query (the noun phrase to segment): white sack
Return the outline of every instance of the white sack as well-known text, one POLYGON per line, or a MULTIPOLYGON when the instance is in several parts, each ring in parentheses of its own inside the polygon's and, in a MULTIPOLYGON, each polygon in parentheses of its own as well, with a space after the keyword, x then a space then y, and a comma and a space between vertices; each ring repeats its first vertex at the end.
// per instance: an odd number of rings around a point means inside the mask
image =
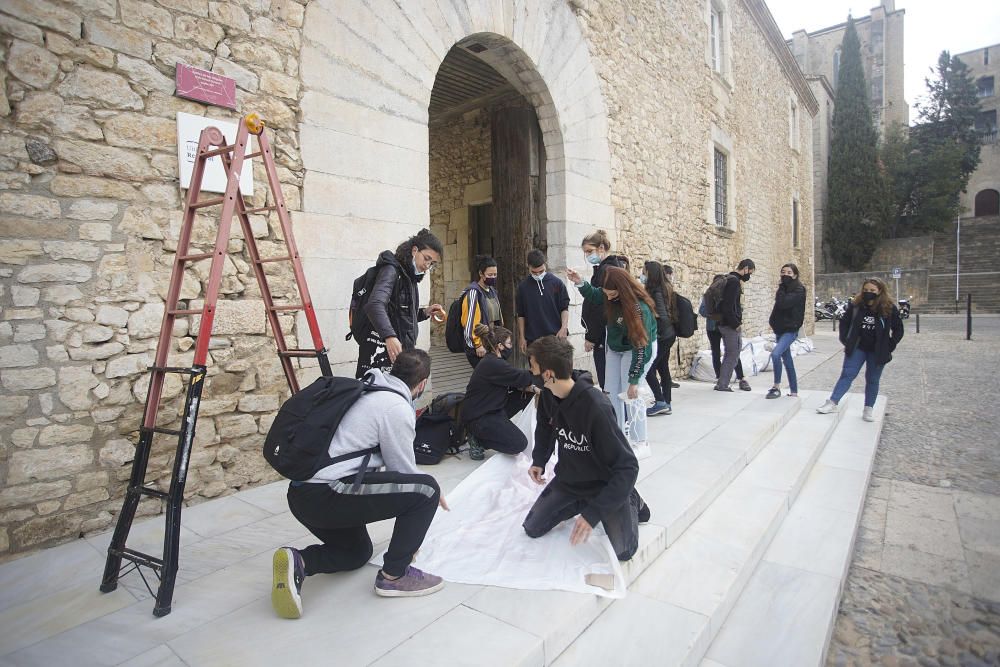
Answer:
MULTIPOLYGON (((745 376, 754 376, 769 370, 771 366, 770 354, 774 347, 775 339, 773 334, 748 339, 744 338, 740 356, 745 376)), ((700 350, 694 357, 689 375, 691 379, 708 382, 716 382, 716 377, 710 350, 700 350)), ((795 340, 791 347, 793 357, 811 352, 816 348, 810 338, 806 337, 795 340)), ((725 353, 724 342, 721 347, 723 357, 725 353)))
MULTIPOLYGON (((565 521, 541 538, 531 539, 524 533, 522 522, 544 487, 531 481, 528 475, 532 460, 527 452, 514 457, 501 454, 494 455, 462 481, 446 498, 451 510, 437 512, 418 554, 415 565, 450 582, 533 590, 565 590, 618 598, 625 597, 626 590, 623 572, 602 525, 595 527, 588 541, 575 547, 570 545, 570 536, 575 519, 565 521), (613 590, 587 585, 583 579, 590 573, 614 575, 613 590)), ((529 450, 534 440, 535 408, 534 401, 511 420, 528 436, 529 450)), ((546 480, 551 482, 556 459, 554 455, 546 467, 546 480)), ((372 558, 371 563, 382 566, 384 551, 372 558)))

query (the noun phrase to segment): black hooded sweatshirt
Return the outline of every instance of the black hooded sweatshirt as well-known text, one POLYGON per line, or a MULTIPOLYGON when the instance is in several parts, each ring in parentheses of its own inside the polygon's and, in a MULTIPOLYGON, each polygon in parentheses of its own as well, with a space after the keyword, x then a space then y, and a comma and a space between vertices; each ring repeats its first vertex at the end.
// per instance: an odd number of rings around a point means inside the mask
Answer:
MULTIPOLYGON (((596 345, 604 345, 606 332, 606 309, 603 303, 596 303, 585 299, 582 305, 582 322, 585 328, 585 339, 596 345)), ((601 263, 593 268, 593 274, 589 282, 593 287, 600 288, 604 286, 604 274, 606 267, 611 266, 619 268, 624 268, 624 257, 615 255, 608 255, 601 263)))
POLYGON ((520 389, 532 385, 533 377, 529 371, 514 368, 507 361, 488 351, 477 365, 469 381, 461 409, 462 422, 470 422, 492 412, 502 412, 505 408, 508 388, 520 389))
POLYGON ((572 494, 590 500, 581 514, 591 526, 626 502, 635 485, 639 468, 638 462, 624 435, 618 427, 615 413, 609 400, 602 391, 594 387, 591 374, 574 370, 575 385, 566 399, 559 399, 550 391, 543 391, 539 399, 534 444, 532 455, 533 465, 544 469, 554 450, 558 446, 558 460, 553 481, 572 494))
POLYGON ((365 312, 374 330, 383 341, 389 337, 397 337, 405 350, 415 348, 419 322, 428 319, 427 315, 419 306, 418 285, 424 275, 416 276, 411 261, 401 265, 393 252, 387 250, 380 253, 376 265, 379 269, 369 298, 365 305, 365 312))
POLYGON ((769 319, 769 325, 777 336, 787 333, 799 331, 804 321, 806 301, 806 288, 799 280, 793 280, 787 284, 780 284, 776 290, 775 301, 769 319))

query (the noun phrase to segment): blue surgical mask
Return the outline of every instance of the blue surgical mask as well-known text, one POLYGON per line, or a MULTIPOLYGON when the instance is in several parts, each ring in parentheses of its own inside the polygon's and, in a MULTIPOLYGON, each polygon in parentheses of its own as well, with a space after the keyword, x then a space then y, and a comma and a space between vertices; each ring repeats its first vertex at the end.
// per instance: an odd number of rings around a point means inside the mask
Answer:
POLYGON ((640 276, 640 280, 641 284, 646 285, 647 283, 647 276, 643 274, 643 275, 640 276))
POLYGON ((600 264, 601 260, 599 254, 595 253, 591 253, 586 255, 585 256, 587 262, 591 265, 595 266, 600 264))
POLYGON ((417 264, 416 266, 415 260, 411 260, 413 268, 414 273, 416 276, 420 276, 424 274, 425 272, 417 269, 417 264))
POLYGON ((547 272, 543 272, 539 274, 531 274, 534 279, 538 282, 541 283, 544 278, 547 272))

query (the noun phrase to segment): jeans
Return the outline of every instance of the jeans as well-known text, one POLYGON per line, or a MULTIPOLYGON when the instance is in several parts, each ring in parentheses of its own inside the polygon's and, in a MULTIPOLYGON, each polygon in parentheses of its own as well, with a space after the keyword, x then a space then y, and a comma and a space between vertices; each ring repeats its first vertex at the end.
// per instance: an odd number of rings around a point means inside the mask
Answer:
POLYGON ((366 524, 395 517, 394 527, 382 570, 391 576, 402 576, 422 542, 437 510, 440 491, 437 483, 431 475, 390 472, 368 472, 357 491, 353 491, 353 476, 331 483, 309 483, 289 486, 287 497, 292 515, 322 542, 301 550, 306 574, 329 573, 358 569, 372 557, 373 547, 366 524))
POLYGON ((653 362, 646 376, 646 380, 657 402, 665 402, 670 405, 672 397, 672 380, 669 365, 669 353, 677 337, 657 340, 657 351, 653 362), (656 379, 659 372, 660 381, 656 379))
MULTIPOLYGON (((721 346, 722 334, 716 329, 706 329, 706 334, 710 343, 713 368, 717 379, 720 377, 721 361, 721 346)), ((736 376, 738 380, 744 380, 744 373, 741 360, 738 360, 735 369, 736 376)))
POLYGON ((718 329, 722 337, 723 343, 725 348, 717 384, 721 388, 727 388, 732 380, 732 376, 737 364, 740 360, 740 355, 742 347, 741 336, 741 330, 722 325, 719 325, 718 329))
MULTIPOLYGON (((546 534, 560 523, 577 515, 587 506, 589 499, 571 493, 560 484, 558 477, 549 483, 537 499, 523 522, 523 527, 527 535, 532 538, 537 538, 546 534)), ((637 491, 633 488, 627 500, 618 508, 601 516, 600 521, 603 525, 619 561, 628 561, 638 549, 638 511, 644 504, 637 491)))
POLYGON ((793 332, 788 332, 777 336, 775 346, 771 353, 771 358, 774 376, 774 385, 780 387, 782 374, 782 369, 783 365, 787 370, 790 392, 794 394, 797 393, 797 377, 793 362, 793 357, 790 348, 791 344, 798 338, 798 331, 793 332))
MULTIPOLYGON (((628 417, 625 402, 618 396, 629 388, 628 373, 632 358, 632 351, 619 352, 606 348, 606 380, 605 389, 610 395, 609 397, 618 419, 618 424, 623 433, 625 432, 625 424, 628 417)), ((638 442, 646 440, 645 425, 645 413, 641 419, 636 420, 636 428, 633 434, 632 440, 638 442)), ((646 375, 656 356, 657 345, 654 341, 651 357, 647 359, 642 371, 642 376, 646 375)))
POLYGON ((880 380, 884 365, 877 364, 876 352, 869 352, 856 347, 850 354, 846 353, 841 374, 829 399, 837 404, 847 392, 863 366, 865 366, 865 407, 874 407, 878 392, 880 380))

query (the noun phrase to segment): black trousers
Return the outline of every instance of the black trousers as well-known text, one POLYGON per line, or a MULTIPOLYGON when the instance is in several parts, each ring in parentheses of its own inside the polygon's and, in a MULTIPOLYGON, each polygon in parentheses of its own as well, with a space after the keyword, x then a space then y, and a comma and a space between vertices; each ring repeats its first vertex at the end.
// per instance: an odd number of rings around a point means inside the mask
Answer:
POLYGON ((465 352, 467 359, 469 363, 472 368, 476 368, 482 357, 479 357, 474 349, 467 348, 465 352))
POLYGON ((605 384, 606 368, 606 352, 605 345, 603 342, 599 344, 595 343, 592 353, 599 386, 603 389, 605 384))
MULTIPOLYGON (((716 377, 718 379, 721 367, 721 346, 722 334, 716 329, 712 330, 707 330, 706 333, 709 339, 711 347, 712 362, 716 377)), ((735 368, 735 373, 738 380, 744 380, 744 373, 741 360, 738 360, 735 368)))
POLYGON ((422 542, 438 507, 440 492, 437 482, 429 475, 392 472, 369 472, 357 490, 353 490, 353 476, 329 484, 313 483, 289 486, 287 497, 292 515, 322 541, 301 550, 307 575, 354 570, 363 566, 373 555, 373 547, 366 525, 370 523, 396 517, 390 542, 382 570, 391 576, 402 576, 422 542))
MULTIPOLYGON (((548 484, 534 504, 523 522, 523 527, 527 535, 532 538, 537 538, 546 534, 559 524, 578 515, 587 505, 589 499, 571 493, 555 478, 548 484)), ((600 517, 602 523, 617 557, 621 561, 628 561, 638 549, 638 512, 644 503, 634 487, 627 500, 618 508, 600 517)))
POLYGON ((672 381, 669 364, 669 352, 676 340, 676 336, 657 341, 657 354, 645 378, 648 385, 652 391, 657 402, 671 403, 672 397, 672 381), (659 373, 659 381, 656 379, 659 373))
POLYGON ((527 446, 527 439, 523 432, 512 423, 505 413, 497 411, 486 414, 472 421, 465 423, 466 430, 471 433, 481 447, 495 450, 502 453, 514 455, 521 453, 527 446))

